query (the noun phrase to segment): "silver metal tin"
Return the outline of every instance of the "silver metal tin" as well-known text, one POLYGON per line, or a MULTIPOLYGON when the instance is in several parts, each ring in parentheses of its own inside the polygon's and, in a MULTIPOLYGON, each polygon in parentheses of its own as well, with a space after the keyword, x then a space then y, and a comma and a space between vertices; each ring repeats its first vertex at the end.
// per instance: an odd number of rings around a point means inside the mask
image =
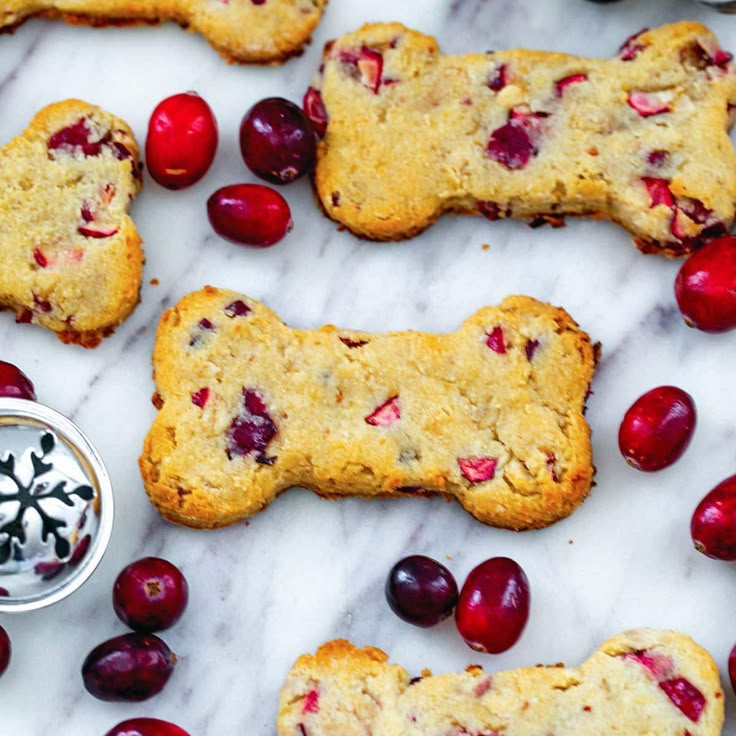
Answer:
POLYGON ((113 521, 113 494, 109 476, 99 455, 85 434, 72 421, 50 408, 30 400, 0 397, 0 589, 0 612, 22 612, 41 608, 63 599, 83 584, 98 566, 110 539, 113 521))

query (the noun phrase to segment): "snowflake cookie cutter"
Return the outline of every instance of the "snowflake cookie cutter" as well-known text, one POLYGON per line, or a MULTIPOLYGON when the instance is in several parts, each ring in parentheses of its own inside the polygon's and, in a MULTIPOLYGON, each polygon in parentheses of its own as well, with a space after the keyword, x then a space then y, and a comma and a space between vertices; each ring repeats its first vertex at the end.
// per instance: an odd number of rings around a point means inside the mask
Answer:
POLYGON ((114 509, 111 480, 100 456, 87 437, 73 422, 51 408, 30 400, 0 397, 0 612, 22 612, 41 608, 61 600, 81 586, 92 574, 102 559, 111 535, 114 509))

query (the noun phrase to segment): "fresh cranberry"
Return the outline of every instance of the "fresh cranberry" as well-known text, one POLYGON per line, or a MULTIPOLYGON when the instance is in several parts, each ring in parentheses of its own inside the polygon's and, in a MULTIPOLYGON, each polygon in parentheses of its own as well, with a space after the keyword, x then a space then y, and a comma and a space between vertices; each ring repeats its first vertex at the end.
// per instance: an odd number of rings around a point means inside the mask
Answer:
POLYGON ((0 677, 5 672, 9 664, 11 656, 11 642, 6 630, 0 625, 0 677))
POLYGON ((662 386, 650 390, 637 399, 626 413, 620 425, 618 438, 620 451, 628 463, 634 468, 647 472, 657 471, 669 466, 679 459, 689 444, 696 424, 696 410, 692 397, 680 388, 672 386, 662 386))
POLYGON ((164 559, 153 557, 146 557, 133 562, 120 572, 113 586, 113 607, 119 618, 133 630, 143 632, 153 632, 167 629, 178 621, 187 605, 188 597, 188 587, 185 577, 175 565, 164 559))
POLYGON ((162 640, 152 634, 132 633, 113 638, 100 644, 89 653, 82 666, 82 676, 85 688, 98 699, 108 701, 143 701, 155 695, 161 691, 173 672, 177 657, 162 640))
POLYGON ((9 597, 9 592, 6 588, 2 587, 0 587, 0 597, 9 597))
POLYGON ((152 718, 133 718, 120 723, 115 726, 104 735, 107 736, 190 736, 190 734, 174 724, 163 720, 152 718))
POLYGON ((461 590, 455 614, 457 628, 466 643, 475 650, 491 653, 499 653, 507 650, 518 640, 527 622, 530 603, 529 583, 524 571, 515 561, 505 557, 499 557, 486 560, 471 571, 461 590))
POLYGON ((204 176, 213 161, 218 143, 218 130, 214 115, 205 100, 195 93, 187 92, 168 97, 157 105, 150 118, 145 148, 148 170, 155 181, 168 189, 177 190, 192 185, 204 176))
POLYGON ((303 98, 302 107, 305 113, 316 133, 320 136, 325 135, 329 119, 322 97, 321 92, 313 87, 309 87, 303 98))
POLYGON ((706 332, 716 333, 736 328, 736 236, 727 236, 712 241, 693 254, 682 266, 675 280, 675 295, 679 308, 688 324, 706 332))
POLYGON ((259 247, 268 247, 281 240, 292 228, 291 213, 287 202, 278 192, 266 186, 254 184, 236 184, 223 187, 212 194, 207 203, 209 221, 218 235, 237 244, 259 247))
POLYGON ((0 396, 26 399, 36 401, 36 396, 34 386, 30 379, 14 365, 4 361, 0 361, 0 396))
POLYGON ((404 558, 394 565, 386 580, 385 593, 388 603, 393 612, 403 620, 417 626, 427 628, 435 625, 449 616, 457 603, 458 591, 456 582, 451 572, 444 566, 435 560, 425 556, 415 555, 404 558))
POLYGON ((711 558, 729 561, 736 560, 736 474, 721 482, 702 499, 694 511, 691 521, 691 535, 696 549, 711 558))
POLYGON ((730 652, 728 660, 728 670, 730 682, 733 690, 736 694, 736 645, 734 645, 730 652))
POLYGON ((255 104, 244 117, 240 126, 240 147, 242 156, 249 169, 258 176, 272 183, 279 184, 286 184, 308 172, 313 166, 316 153, 316 138, 314 130, 307 116, 298 106, 288 100, 276 97, 265 99, 255 104))

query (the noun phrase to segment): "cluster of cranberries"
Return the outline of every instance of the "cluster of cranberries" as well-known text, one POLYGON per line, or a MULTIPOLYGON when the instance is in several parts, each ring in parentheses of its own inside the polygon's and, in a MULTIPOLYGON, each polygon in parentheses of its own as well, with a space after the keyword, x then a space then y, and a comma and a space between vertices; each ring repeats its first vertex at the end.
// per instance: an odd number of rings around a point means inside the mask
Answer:
MULTIPOLYGON (((112 597, 113 607, 118 617, 134 632, 112 638, 95 647, 84 660, 81 672, 85 688, 94 696, 104 701, 143 701, 159 693, 172 675, 177 658, 165 642, 153 633, 169 628, 178 621, 187 605, 188 587, 185 577, 175 565, 161 558, 148 557, 133 562, 121 571, 114 584, 112 597)), ((105 736, 189 736, 182 729, 168 722, 156 719, 138 718, 119 723, 105 736)))
MULTIPOLYGON (((193 93, 181 93, 163 100, 154 110, 150 118, 146 146, 146 158, 149 171, 154 181, 170 189, 182 189, 201 179, 212 164, 218 144, 218 128, 214 114, 204 99, 193 93)), ((317 135, 310 120, 298 106, 283 98, 268 98, 257 103, 245 114, 240 127, 240 150, 246 165, 257 176, 273 184, 282 185, 301 177, 312 168, 316 154, 317 135)), ((239 183, 222 187, 213 193, 207 201, 207 210, 210 223, 218 235, 235 243, 257 247, 267 247, 281 240, 292 227, 291 211, 286 200, 273 188, 257 184, 239 183)))
POLYGON ((385 587, 385 594, 390 607, 403 620, 420 627, 431 627, 450 616, 454 609, 457 629, 467 644, 474 650, 493 654, 504 652, 517 642, 528 620, 530 600, 529 583, 524 571, 514 560, 504 557, 491 558, 476 566, 469 574, 460 592, 452 573, 443 565, 430 557, 415 555, 400 560, 389 573, 385 587))

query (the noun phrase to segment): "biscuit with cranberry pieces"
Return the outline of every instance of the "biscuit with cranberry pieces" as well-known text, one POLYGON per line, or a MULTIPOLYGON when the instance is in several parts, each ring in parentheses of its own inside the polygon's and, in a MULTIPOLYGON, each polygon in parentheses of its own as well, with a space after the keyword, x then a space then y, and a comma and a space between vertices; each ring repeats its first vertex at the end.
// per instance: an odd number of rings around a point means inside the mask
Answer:
POLYGON ((0 306, 16 311, 17 322, 33 322, 54 330, 62 341, 94 347, 129 315, 139 300, 143 261, 141 240, 127 210, 141 185, 138 147, 130 127, 122 120, 81 100, 68 100, 44 107, 33 119, 25 132, 5 145, 0 152, 0 235, 4 244, 0 258, 0 306))
POLYGON ((465 672, 435 676, 428 674, 412 679, 400 665, 389 664, 387 655, 373 647, 358 648, 342 639, 321 646, 314 655, 301 655, 290 671, 282 688, 277 726, 277 736, 396 736, 445 736, 449 734, 483 734, 487 736, 534 736, 553 733, 562 736, 590 736, 594 734, 656 734, 660 736, 719 736, 724 719, 724 696, 716 666, 710 655, 687 636, 678 632, 638 629, 610 638, 578 668, 555 666, 529 668, 488 674, 479 665, 471 665, 465 672))
POLYGON ((71 23, 98 26, 148 23, 153 24, 172 20, 186 28, 201 33, 218 52, 229 61, 244 63, 278 63, 301 53, 322 16, 328 0, 174 0, 166 2, 159 0, 8 0, 0 10, 0 31, 11 31, 30 17, 61 18, 71 23))
POLYGON ((606 217, 628 229, 641 250, 673 256, 688 253, 705 239, 725 233, 734 222, 736 206, 736 153, 728 135, 736 105, 736 66, 707 27, 683 21, 630 37, 613 60, 590 59, 556 53, 515 50, 460 56, 442 55, 435 40, 396 23, 368 25, 327 45, 320 73, 305 97, 305 109, 324 137, 319 146, 314 182, 318 198, 327 215, 360 237, 376 240, 409 238, 431 225, 443 212, 482 214, 491 220, 512 217, 561 225, 565 215, 606 217))
POLYGON ((457 499, 472 515, 485 523, 515 529, 545 526, 571 513, 589 493, 593 474, 589 428, 582 414, 597 354, 589 339, 564 310, 521 296, 506 298, 498 308, 481 308, 453 334, 437 335, 409 331, 372 334, 328 326, 313 330, 290 329, 262 304, 236 293, 209 287, 188 295, 163 315, 158 329, 153 358, 159 412, 146 439, 140 465, 145 487, 154 506, 169 520, 195 527, 219 527, 253 515, 289 486, 302 485, 324 496, 390 496, 438 494, 457 499))

